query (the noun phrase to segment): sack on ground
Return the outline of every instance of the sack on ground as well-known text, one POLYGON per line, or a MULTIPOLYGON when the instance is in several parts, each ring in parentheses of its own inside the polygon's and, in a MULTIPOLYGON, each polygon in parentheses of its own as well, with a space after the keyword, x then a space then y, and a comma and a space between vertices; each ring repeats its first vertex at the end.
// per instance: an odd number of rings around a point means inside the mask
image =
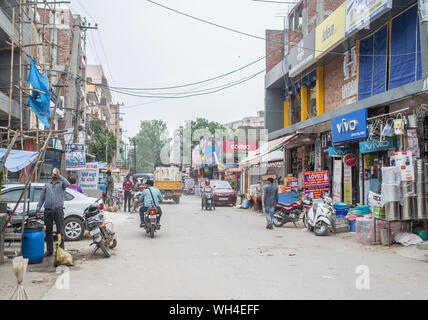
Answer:
POLYGON ((73 259, 72 255, 60 247, 61 241, 61 234, 58 234, 58 241, 55 245, 56 247, 55 258, 54 262, 55 266, 61 266, 59 265, 70 266, 74 266, 73 259))
POLYGON ((17 287, 14 292, 10 299, 11 300, 28 300, 28 296, 26 291, 24 287, 23 288, 23 283, 29 260, 22 257, 17 257, 13 259, 13 270, 17 280, 17 287))

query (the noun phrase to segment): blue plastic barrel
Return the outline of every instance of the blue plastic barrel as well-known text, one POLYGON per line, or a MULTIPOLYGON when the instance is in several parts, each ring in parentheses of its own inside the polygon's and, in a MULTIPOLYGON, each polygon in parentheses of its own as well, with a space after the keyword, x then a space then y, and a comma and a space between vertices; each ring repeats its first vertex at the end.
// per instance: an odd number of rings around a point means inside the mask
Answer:
POLYGON ((22 238, 22 254, 24 258, 29 259, 29 264, 36 264, 42 262, 44 257, 44 237, 43 228, 25 228, 22 238))

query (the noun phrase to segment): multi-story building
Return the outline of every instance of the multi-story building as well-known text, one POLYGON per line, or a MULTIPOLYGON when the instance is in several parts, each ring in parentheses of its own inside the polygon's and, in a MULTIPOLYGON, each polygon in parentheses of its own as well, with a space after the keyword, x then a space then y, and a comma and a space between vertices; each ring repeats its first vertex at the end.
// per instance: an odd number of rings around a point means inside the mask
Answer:
MULTIPOLYGON (((265 125, 269 132, 269 149, 281 145, 285 147, 284 175, 299 178, 299 188, 304 188, 305 172, 329 170, 329 190, 335 201, 345 201, 349 203, 366 203, 368 193, 377 189, 381 181, 381 167, 390 165, 391 150, 412 150, 414 159, 424 158, 427 147, 423 139, 428 138, 424 131, 428 83, 426 12, 423 1, 407 0, 375 0, 368 3, 355 0, 300 0, 285 18, 285 30, 270 30, 266 31, 267 69, 265 85, 265 125), (404 135, 399 134, 386 139, 380 137, 384 127, 410 114, 416 114, 416 120, 404 135)), ((322 190, 312 191, 317 198, 322 190)))
POLYGON ((223 125, 224 127, 235 130, 245 127, 258 128, 263 128, 264 126, 264 111, 258 111, 256 116, 248 117, 244 117, 244 118, 240 120, 234 121, 224 124, 223 125))
POLYGON ((29 57, 40 57, 39 63, 43 61, 39 51, 40 46, 35 46, 30 44, 40 43, 40 36, 37 31, 35 22, 29 23, 28 16, 34 16, 34 12, 32 8, 28 6, 24 7, 22 30, 22 72, 20 76, 20 62, 19 33, 20 27, 18 15, 18 1, 10 0, 0 0, 0 46, 2 49, 0 55, 0 126, 7 127, 9 120, 9 115, 11 112, 11 129, 19 129, 22 121, 23 129, 26 130, 36 127, 36 119, 33 112, 26 105, 27 95, 23 93, 23 98, 22 119, 21 114, 19 91, 16 87, 19 86, 19 78, 22 78, 22 87, 28 87, 27 80, 28 71, 26 67, 29 63, 29 57), (13 39, 14 45, 13 78, 12 85, 13 91, 12 100, 10 101, 11 52, 11 39, 13 39), (15 7, 15 25, 13 25, 12 8, 15 7))

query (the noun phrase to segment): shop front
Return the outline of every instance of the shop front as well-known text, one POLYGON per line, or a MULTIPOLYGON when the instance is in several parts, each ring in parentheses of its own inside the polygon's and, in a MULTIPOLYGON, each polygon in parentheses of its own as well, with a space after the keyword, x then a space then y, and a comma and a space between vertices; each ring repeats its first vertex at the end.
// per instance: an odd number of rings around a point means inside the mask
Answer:
POLYGON ((331 119, 332 139, 332 147, 329 147, 329 155, 333 162, 332 177, 332 193, 333 203, 344 202, 351 206, 364 201, 364 195, 361 191, 363 188, 363 181, 361 171, 362 163, 362 159, 359 148, 359 142, 369 137, 367 120, 368 116, 367 108, 356 111, 331 119))

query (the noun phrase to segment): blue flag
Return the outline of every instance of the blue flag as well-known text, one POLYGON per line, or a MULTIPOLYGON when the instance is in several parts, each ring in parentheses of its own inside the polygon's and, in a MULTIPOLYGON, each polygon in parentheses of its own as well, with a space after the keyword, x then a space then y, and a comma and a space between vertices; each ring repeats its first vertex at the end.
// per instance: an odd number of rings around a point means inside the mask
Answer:
POLYGON ((41 75, 34 62, 32 58, 30 58, 31 62, 31 67, 30 72, 28 77, 28 81, 34 89, 44 92, 44 93, 33 91, 31 96, 29 98, 29 104, 32 108, 38 118, 47 129, 50 129, 49 119, 50 115, 50 98, 47 73, 41 75))

